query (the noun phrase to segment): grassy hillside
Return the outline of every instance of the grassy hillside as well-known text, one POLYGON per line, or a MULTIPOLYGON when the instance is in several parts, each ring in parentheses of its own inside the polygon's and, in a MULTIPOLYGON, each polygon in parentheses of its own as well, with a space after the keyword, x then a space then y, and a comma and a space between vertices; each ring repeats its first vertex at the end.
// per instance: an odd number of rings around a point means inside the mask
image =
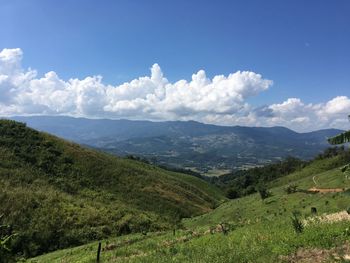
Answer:
POLYGON ((12 242, 13 252, 31 256, 58 249, 81 244, 93 240, 130 233, 163 230, 178 222, 181 217, 189 217, 207 212, 216 207, 224 198, 218 190, 200 179, 183 174, 170 172, 141 162, 119 158, 103 153, 84 148, 76 144, 67 142, 56 137, 27 128, 24 124, 12 121, 0 120, 0 217, 0 225, 8 225, 8 232, 17 233, 12 242))
POLYGON ((211 212, 185 221, 185 225, 192 228, 216 224, 220 222, 232 222, 245 224, 253 219, 258 221, 268 218, 272 220, 282 218, 289 218, 293 211, 297 210, 305 216, 311 216, 311 207, 316 207, 319 213, 331 213, 341 210, 345 210, 350 207, 350 195, 349 191, 342 193, 316 194, 305 191, 315 186, 313 178, 316 177, 317 187, 322 188, 350 188, 350 180, 347 180, 339 168, 333 168, 329 170, 329 167, 338 162, 338 157, 321 160, 316 160, 302 170, 278 179, 270 183, 270 189, 272 196, 262 201, 258 193, 254 194, 227 202, 211 212), (292 194, 287 194, 286 189, 288 185, 294 185, 298 186, 299 191, 292 194))
POLYGON ((318 155, 311 161, 303 161, 293 157, 289 157, 282 161, 266 165, 262 167, 257 167, 246 170, 238 170, 215 178, 211 178, 210 181, 224 190, 228 198, 233 199, 254 193, 266 185, 270 187, 279 185, 283 185, 312 174, 316 174, 321 171, 330 170, 349 163, 350 159, 350 151, 342 147, 333 147, 325 149, 324 153, 318 155))
MULTIPOLYGON (((178 231, 175 236, 170 232, 154 233, 148 236, 132 235, 121 238, 116 238, 103 241, 103 246, 107 249, 101 253, 103 262, 226 262, 339 262, 342 257, 350 254, 350 238, 349 221, 342 221, 330 223, 317 222, 313 224, 306 225, 301 233, 297 233, 293 227, 291 218, 294 211, 298 220, 302 221, 306 218, 319 216, 324 213, 328 214, 346 210, 350 208, 350 190, 338 193, 309 193, 308 189, 315 186, 315 180, 319 188, 350 188, 350 180, 345 178, 338 167, 329 169, 339 162, 339 156, 321 160, 317 160, 301 170, 270 183, 272 196, 262 201, 258 193, 229 201, 212 211, 200 216, 182 220, 186 230, 178 231), (210 228, 214 229, 219 223, 223 223, 229 231, 225 234, 218 232, 211 234, 207 232, 210 228), (285 189, 290 184, 298 185, 299 191, 288 194, 285 189), (316 215, 311 213, 311 206, 318 210, 316 215)), ((59 251, 30 260, 31 263, 54 262, 93 262, 96 256, 97 243, 92 243, 87 245, 66 250, 59 251)))

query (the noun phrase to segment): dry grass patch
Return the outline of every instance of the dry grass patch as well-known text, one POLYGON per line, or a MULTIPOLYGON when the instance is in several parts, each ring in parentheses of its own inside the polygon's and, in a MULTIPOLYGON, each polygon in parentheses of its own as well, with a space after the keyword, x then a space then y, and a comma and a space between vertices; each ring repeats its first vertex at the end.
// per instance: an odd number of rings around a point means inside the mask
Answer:
POLYGON ((305 248, 301 248, 296 252, 289 256, 281 257, 283 262, 294 263, 313 263, 336 262, 350 262, 350 246, 349 242, 347 242, 340 246, 331 249, 305 248))
POLYGON ((329 214, 324 214, 320 216, 316 216, 310 217, 304 220, 303 221, 303 225, 306 226, 311 224, 320 223, 331 223, 343 221, 350 221, 350 214, 346 211, 340 211, 340 212, 329 214))

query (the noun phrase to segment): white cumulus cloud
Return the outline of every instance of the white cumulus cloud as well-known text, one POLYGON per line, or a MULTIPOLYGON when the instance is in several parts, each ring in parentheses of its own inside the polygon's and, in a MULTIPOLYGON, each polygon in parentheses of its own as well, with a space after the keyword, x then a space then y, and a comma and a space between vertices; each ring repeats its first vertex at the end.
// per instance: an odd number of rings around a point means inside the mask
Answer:
POLYGON ((264 126, 281 125, 300 130, 309 130, 319 128, 336 127, 343 128, 347 125, 346 116, 350 111, 350 99, 345 96, 339 96, 325 103, 313 104, 306 104, 297 98, 290 98, 280 103, 254 108, 247 103, 247 99, 267 90, 274 83, 270 80, 265 79, 259 74, 248 71, 238 71, 227 76, 221 74, 209 79, 203 69, 192 75, 191 81, 181 80, 171 83, 165 78, 159 64, 154 64, 151 68, 151 74, 116 86, 103 84, 101 76, 90 76, 83 79, 74 79, 64 80, 52 71, 39 78, 35 70, 22 68, 21 62, 23 54, 22 49, 16 49, 3 49, 0 53, 0 115, 4 116, 17 115, 64 115, 100 118, 119 118, 161 120, 195 120, 214 124, 264 126))

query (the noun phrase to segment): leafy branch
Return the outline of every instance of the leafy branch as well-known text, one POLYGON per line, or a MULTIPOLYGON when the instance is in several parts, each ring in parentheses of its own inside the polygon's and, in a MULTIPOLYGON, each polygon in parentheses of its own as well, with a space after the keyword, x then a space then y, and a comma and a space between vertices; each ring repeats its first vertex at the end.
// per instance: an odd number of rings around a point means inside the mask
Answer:
MULTIPOLYGON (((342 144, 350 142, 350 130, 330 138, 329 137, 328 141, 330 144, 335 145, 342 144)), ((349 177, 350 173, 350 163, 341 168, 341 170, 347 178, 349 177)), ((348 118, 350 122, 350 115, 348 115, 348 118)))

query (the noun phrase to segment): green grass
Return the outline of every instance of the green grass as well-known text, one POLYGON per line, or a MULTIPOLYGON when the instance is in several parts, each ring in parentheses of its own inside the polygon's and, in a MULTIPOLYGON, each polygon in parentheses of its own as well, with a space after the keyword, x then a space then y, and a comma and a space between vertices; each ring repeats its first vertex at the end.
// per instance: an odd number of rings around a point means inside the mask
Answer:
MULTIPOLYGON (((143 236, 137 235, 129 236, 127 240, 119 238, 111 239, 102 242, 104 248, 107 243, 116 245, 115 249, 101 252, 101 262, 281 262, 281 256, 288 256, 294 252, 299 248, 323 248, 327 249, 342 244, 349 239, 344 230, 349 223, 320 224, 305 228, 304 232, 300 234, 296 234, 291 227, 281 222, 264 221, 260 224, 255 224, 238 228, 230 232, 226 236, 220 233, 204 235, 199 237, 192 237, 184 232, 179 231, 175 237, 170 233, 165 233, 158 235, 143 236), (188 237, 188 241, 183 241, 184 237, 188 237)), ((59 251, 28 260, 29 263, 64 262, 69 262, 90 263, 95 262, 98 243, 94 242, 84 246, 59 251)))
MULTIPOLYGON (((327 169, 337 163, 337 157, 323 161, 316 161, 302 170, 271 183, 274 187, 270 189, 273 195, 262 201, 258 194, 255 194, 226 202, 211 212, 195 217, 184 219, 183 224, 185 228, 198 233, 194 235, 184 230, 177 231, 174 237, 171 232, 154 233, 147 236, 133 235, 103 241, 103 247, 108 242, 118 244, 116 249, 102 252, 102 262, 214 262, 281 262, 300 248, 310 248, 327 249, 339 246, 350 239, 349 233, 346 229, 350 226, 350 222, 339 222, 330 224, 320 223, 305 227, 304 231, 299 234, 295 233, 291 223, 292 212, 296 210, 300 212, 301 219, 311 216, 311 207, 316 207, 319 214, 337 212, 350 208, 350 192, 319 194, 312 194, 302 191, 291 194, 287 194, 284 189, 290 183, 297 184, 300 190, 306 190, 314 185, 312 178, 316 175, 320 187, 329 188, 350 188, 350 180, 346 181, 344 176, 339 169, 327 169), (227 235, 221 233, 209 234, 202 233, 222 222, 229 224, 231 229, 227 235), (124 239, 135 240, 126 244, 124 239)), ((97 243, 91 243, 84 246, 55 252, 27 261, 32 263, 51 262, 94 262, 96 257, 97 243)))
POLYGON ((145 231, 155 231, 168 229, 182 217, 189 217, 210 211, 225 199, 218 189, 199 179, 192 176, 166 171, 157 167, 140 162, 116 157, 108 154, 92 150, 28 128, 23 124, 12 121, 0 120, 0 205, 1 224, 9 225, 17 235, 13 241, 13 252, 28 256, 32 256, 67 247, 74 246, 107 237, 145 231))
MULTIPOLYGON (((319 183, 319 187, 330 188, 350 188, 350 180, 345 180, 345 176, 341 172, 339 168, 325 171, 325 168, 320 167, 320 161, 315 162, 302 170, 287 176, 283 180, 285 185, 281 184, 282 178, 271 183, 278 186, 271 188, 272 196, 262 201, 258 193, 227 202, 216 209, 206 214, 190 219, 184 221, 185 226, 193 228, 200 226, 204 226, 216 224, 220 222, 225 222, 246 223, 252 221, 252 219, 259 220, 266 218, 284 218, 290 216, 294 210, 299 210, 306 216, 310 215, 311 207, 316 207, 320 213, 328 213, 347 209, 350 205, 350 195, 346 193, 339 193, 317 194, 299 192, 287 195, 285 192, 286 184, 292 183, 297 185, 300 190, 306 190, 314 186, 312 178, 316 175, 319 183), (322 171, 315 174, 309 171, 322 171)), ((328 163, 333 160, 327 160, 328 163)))
MULTIPOLYGON (((312 176, 313 176, 323 172, 327 172, 332 169, 336 166, 335 164, 339 163, 339 157, 335 157, 331 158, 327 158, 320 160, 314 160, 312 163, 301 170, 288 175, 277 179, 270 184, 271 187, 274 187, 284 185, 301 180, 305 178, 308 178, 304 182, 308 183, 311 188, 312 184, 312 180, 309 180, 311 175, 312 176)), ((339 170, 339 167, 334 170, 339 170)), ((340 166, 341 164, 337 165, 340 166)))

